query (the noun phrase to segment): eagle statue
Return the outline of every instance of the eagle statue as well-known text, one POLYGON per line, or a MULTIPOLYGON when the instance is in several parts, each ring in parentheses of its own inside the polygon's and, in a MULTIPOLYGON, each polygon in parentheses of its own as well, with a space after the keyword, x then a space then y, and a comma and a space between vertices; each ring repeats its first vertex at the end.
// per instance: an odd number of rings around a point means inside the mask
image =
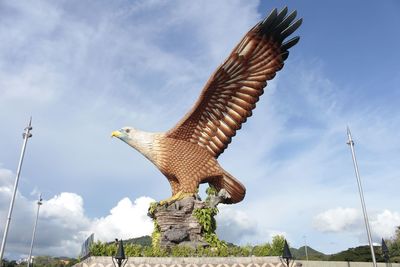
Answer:
POLYGON ((243 184, 222 168, 216 159, 224 152, 236 132, 251 114, 266 85, 284 65, 284 61, 288 58, 289 49, 301 39, 297 36, 285 41, 302 23, 302 19, 296 19, 297 11, 288 14, 287 6, 279 12, 275 8, 266 18, 255 25, 243 38, 237 45, 223 64, 219 66, 206 83, 197 101, 189 112, 177 123, 175 127, 164 133, 152 133, 143 131, 130 127, 124 127, 119 130, 112 132, 112 136, 120 139, 141 153, 155 165, 167 177, 172 189, 172 197, 159 203, 171 203, 187 196, 197 194, 200 183, 208 183, 219 191, 224 190, 226 196, 222 202, 228 204, 237 203, 244 199, 246 190, 243 184))

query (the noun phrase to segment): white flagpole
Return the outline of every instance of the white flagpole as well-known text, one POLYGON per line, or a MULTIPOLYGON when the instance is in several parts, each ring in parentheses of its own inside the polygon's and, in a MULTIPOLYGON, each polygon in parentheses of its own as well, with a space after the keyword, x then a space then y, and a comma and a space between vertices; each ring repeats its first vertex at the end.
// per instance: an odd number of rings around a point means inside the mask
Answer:
POLYGON ((21 169, 25 153, 26 146, 27 144, 28 138, 32 137, 32 135, 30 132, 32 129, 31 122, 32 124, 32 117, 31 117, 28 125, 25 129, 23 136, 24 140, 17 171, 14 187, 13 193, 9 209, 8 215, 4 232, 1 246, 0 257, 0 265, 2 265, 3 258, 6 242, 7 237, 10 223, 14 204, 15 200, 16 193, 18 185, 21 169))
POLYGON ((36 231, 39 215, 40 206, 42 205, 42 194, 40 194, 39 199, 37 203, 38 207, 37 206, 37 211, 36 218, 33 231, 32 237, 30 250, 28 260, 27 267, 30 267, 31 265, 31 261, 33 248, 34 242, 36 231))
POLYGON ((347 131, 348 141, 347 143, 350 147, 352 155, 353 163, 357 180, 359 193, 363 212, 364 220, 366 228, 372 258, 373 264, 374 267, 377 267, 373 245, 372 241, 370 228, 368 218, 366 207, 363 194, 362 186, 357 163, 356 158, 354 147, 354 142, 352 139, 351 133, 349 127, 347 127, 347 131))

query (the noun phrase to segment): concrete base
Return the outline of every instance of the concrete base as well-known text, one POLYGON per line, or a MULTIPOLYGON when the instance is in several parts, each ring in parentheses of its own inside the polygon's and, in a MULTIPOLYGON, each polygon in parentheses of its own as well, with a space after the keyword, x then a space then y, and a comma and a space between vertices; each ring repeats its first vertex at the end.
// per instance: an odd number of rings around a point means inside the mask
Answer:
MULTIPOLYGON (((299 260, 301 261, 297 261, 302 264, 302 267, 372 267, 374 263, 370 262, 353 262, 333 261, 305 261, 299 260)), ((382 263, 377 263, 377 267, 400 267, 400 263, 388 263, 390 264, 382 263)))
MULTIPOLYGON (((281 263, 278 257, 167 257, 169 258, 161 257, 130 257, 125 267, 285 267, 285 264, 281 263)), ((75 267, 114 267, 111 257, 90 257, 85 260, 73 266, 75 267)), ((293 267, 301 265, 294 264, 293 267)))
MULTIPOLYGON (((251 256, 253 257, 171 257, 167 258, 163 257, 130 257, 125 267, 286 267, 286 265, 280 262, 279 257, 257 257, 251 256)), ((302 260, 294 262, 293 267, 371 267, 373 262, 340 262, 318 261, 300 261, 302 260)), ((89 257, 83 261, 74 265, 74 267, 114 267, 111 257, 89 257)), ((400 263, 394 263, 388 264, 382 263, 378 263, 378 267, 400 267, 400 263)))

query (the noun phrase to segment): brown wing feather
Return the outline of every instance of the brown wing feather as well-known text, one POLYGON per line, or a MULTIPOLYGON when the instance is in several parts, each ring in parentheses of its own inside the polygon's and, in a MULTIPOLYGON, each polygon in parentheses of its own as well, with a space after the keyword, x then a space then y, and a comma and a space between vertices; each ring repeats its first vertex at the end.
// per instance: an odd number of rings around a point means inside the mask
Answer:
POLYGON ((300 26, 301 19, 293 22, 296 16, 296 10, 286 17, 287 7, 279 13, 275 8, 267 18, 256 25, 248 32, 226 60, 212 75, 203 89, 199 98, 193 107, 177 125, 167 133, 167 137, 188 141, 199 145, 207 149, 214 157, 218 157, 226 148, 237 131, 246 120, 251 115, 256 103, 263 92, 268 80, 272 79, 283 66, 284 62, 288 55, 288 49, 298 42, 299 37, 295 37, 283 44, 283 40, 300 26))

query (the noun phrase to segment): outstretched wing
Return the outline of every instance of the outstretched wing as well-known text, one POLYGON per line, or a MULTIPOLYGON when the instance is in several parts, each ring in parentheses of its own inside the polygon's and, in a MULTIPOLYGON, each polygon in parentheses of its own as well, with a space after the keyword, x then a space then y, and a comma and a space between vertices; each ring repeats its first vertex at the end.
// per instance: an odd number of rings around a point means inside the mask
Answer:
POLYGON ((285 42, 283 41, 296 30, 302 24, 302 19, 294 21, 298 12, 294 11, 287 15, 287 7, 278 13, 275 8, 268 17, 254 26, 234 49, 228 58, 212 75, 203 89, 199 98, 193 107, 177 125, 167 133, 167 137, 188 141, 199 145, 205 148, 216 158, 221 154, 231 141, 236 132, 251 114, 259 97, 263 93, 263 89, 266 85, 266 81, 272 79, 282 67, 289 54, 288 49, 298 43, 299 37, 295 37, 285 42))

